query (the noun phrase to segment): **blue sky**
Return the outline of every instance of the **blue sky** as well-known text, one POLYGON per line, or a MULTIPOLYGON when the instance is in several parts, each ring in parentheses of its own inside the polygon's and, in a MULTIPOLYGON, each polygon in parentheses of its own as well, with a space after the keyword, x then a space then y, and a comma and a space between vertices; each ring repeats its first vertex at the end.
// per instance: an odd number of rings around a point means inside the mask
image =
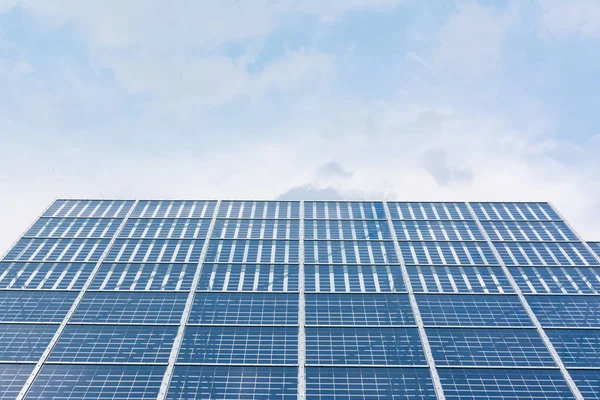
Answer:
POLYGON ((284 0, 167 2, 150 0, 83 2, 76 0, 0 0, 0 190, 1 249, 6 249, 51 200, 58 197, 181 198, 318 198, 436 200, 547 200, 553 202, 587 240, 600 239, 600 185, 598 181, 600 140, 600 3, 596 0, 526 0, 482 1, 418 0, 284 0))

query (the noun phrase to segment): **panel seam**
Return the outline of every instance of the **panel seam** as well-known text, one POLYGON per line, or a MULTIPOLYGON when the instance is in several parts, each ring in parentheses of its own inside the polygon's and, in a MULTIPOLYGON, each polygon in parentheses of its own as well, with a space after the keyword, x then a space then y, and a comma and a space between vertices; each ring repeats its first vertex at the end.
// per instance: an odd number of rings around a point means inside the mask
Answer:
POLYGON ((304 263, 304 201, 300 201, 299 218, 300 218, 299 229, 298 260, 298 341, 298 373, 297 396, 297 400, 304 400, 306 396, 306 375, 305 371, 306 359, 306 344, 305 321, 305 286, 304 263))

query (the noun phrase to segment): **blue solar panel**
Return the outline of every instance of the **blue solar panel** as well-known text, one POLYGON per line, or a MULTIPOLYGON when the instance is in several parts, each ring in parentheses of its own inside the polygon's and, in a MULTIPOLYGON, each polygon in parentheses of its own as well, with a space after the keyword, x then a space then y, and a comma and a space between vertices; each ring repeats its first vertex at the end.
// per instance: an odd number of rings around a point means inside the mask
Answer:
POLYGON ((570 374, 572 378, 575 382, 581 393, 586 400, 600 400, 600 370, 571 370, 570 374))
POLYGON ((141 291, 148 290, 190 290, 192 285, 193 277, 197 269, 197 264, 187 263, 188 264, 170 263, 144 263, 140 264, 136 263, 108 263, 102 264, 95 276, 90 287, 91 290, 118 290, 122 291, 129 290, 141 291))
POLYGON ((202 268, 200 279, 197 290, 226 291, 254 291, 285 292, 298 291, 298 265, 289 264, 204 264, 202 268))
POLYGON ((241 399, 256 400, 263 399, 286 400, 297 399, 297 368, 289 367, 255 367, 247 366, 241 367, 219 366, 176 366, 167 396, 171 400, 184 400, 195 399, 199 400, 210 399, 218 400, 241 399))
POLYGON ((182 363, 214 363, 225 364, 229 363, 260 364, 297 364, 298 346, 298 329, 293 327, 201 327, 190 326, 186 330, 178 361, 182 363))
POLYGON ((194 263, 199 261, 200 256, 204 242, 204 240, 172 240, 158 239, 154 240, 150 239, 117 239, 111 248, 106 258, 107 262, 145 262, 186 263, 194 263))
POLYGON ((210 218, 213 216, 217 201, 198 201, 176 200, 140 200, 132 212, 131 218, 210 218))
POLYGON ((400 242, 399 244, 404 262, 408 265, 498 265, 491 248, 486 242, 400 242))
POLYGON ((0 289, 17 289, 76 290, 80 290, 83 286, 96 265, 92 263, 48 263, 26 262, 4 262, 0 264, 0 289))
POLYGON ((503 242, 505 243, 496 242, 495 246, 501 256, 504 263, 509 266, 551 266, 555 265, 572 266, 591 266, 600 265, 594 257, 585 247, 583 243, 569 242, 542 242, 503 242))
POLYGON ((255 219, 221 219, 217 220, 211 238, 223 239, 298 239, 300 222, 299 220, 281 220, 269 219, 265 220, 255 219))
POLYGON ((427 335, 436 364, 440 366, 483 366, 506 367, 530 367, 534 366, 547 367, 554 367, 555 363, 536 329, 485 329, 463 328, 427 328, 427 335))
POLYGON ((286 324, 298 324, 298 294, 268 293, 196 293, 189 321, 190 324, 234 324, 238 325, 261 324, 273 324, 277 325, 286 324))
POLYGON ((171 239, 202 239, 206 238, 211 219, 170 219, 148 218, 140 219, 128 219, 119 236, 120 238, 138 238, 171 239))
POLYGON ((22 238, 5 257, 5 260, 20 261, 48 261, 71 262, 95 262, 99 260, 109 242, 109 239, 53 239, 31 238, 22 238))
POLYGON ((543 326, 552 327, 600 327, 600 297, 596 296, 527 296, 527 300, 535 314, 537 318, 543 326))
POLYGON ((600 294, 600 268, 580 267, 510 267, 510 271, 520 289, 523 293, 542 294, 600 294))
POLYGON ((345 220, 306 220, 304 224, 305 239, 332 240, 391 240, 392 238, 387 220, 345 220))
POLYGON ((559 370, 511 369, 451 369, 438 369, 446 400, 553 400, 574 399, 573 394, 561 374, 559 370))
POLYGON ((0 364, 0 398, 5 399, 12 399, 16 398, 22 387, 34 368, 34 365, 30 364, 0 364))
POLYGON ((408 296, 400 294, 307 294, 305 302, 306 321, 307 325, 352 325, 356 326, 367 325, 411 325, 415 324, 408 296))
POLYGON ((185 293, 144 293, 90 292, 85 295, 70 321, 75 322, 131 323, 159 324, 180 322, 187 296, 185 293))
POLYGON ((420 220, 424 219, 431 220, 468 220, 472 219, 469 211, 465 203, 428 203, 424 202, 420 203, 414 202, 388 202, 391 218, 394 220, 398 219, 407 220, 420 220))
POLYGON ((492 241, 498 241, 578 241, 576 234, 570 229, 566 223, 562 222, 545 222, 529 221, 527 222, 482 222, 482 225, 492 241))
POLYGON ((397 292, 406 290, 399 265, 341 265, 305 265, 305 290, 308 292, 397 292))
POLYGON ((299 202, 275 201, 222 201, 218 213, 218 218, 239 218, 262 219, 270 218, 287 219, 299 218, 299 202))
POLYGON ((123 220, 121 219, 99 218, 40 218, 28 231, 24 236, 29 236, 65 238, 71 237, 86 238, 113 237, 123 220))
POLYGON ((389 241, 304 241, 306 263, 327 264, 398 264, 399 262, 395 252, 393 242, 389 241))
POLYGON ((68 400, 95 399, 134 400, 156 399, 164 372, 165 367, 159 366, 131 366, 109 365, 44 365, 27 395, 27 399, 63 399, 68 400))
POLYGON ((417 300, 422 318, 425 325, 453 326, 532 326, 533 324, 519 300, 517 296, 501 295, 417 295, 417 300))
POLYGON ((24 325, 12 324, 0 324, 0 362, 7 361, 37 361, 43 353, 56 331, 58 327, 57 325, 36 325, 28 324, 24 325))
POLYGON ((305 211, 305 219, 352 219, 356 220, 365 219, 369 220, 378 219, 386 220, 383 202, 304 202, 305 211))
POLYGON ((165 327, 101 325, 68 325, 59 338, 49 357, 49 361, 72 362, 135 362, 154 363, 167 362, 178 327, 165 327))
POLYGON ((359 328, 351 327, 338 328, 326 327, 308 327, 306 331, 306 344, 307 364, 364 365, 427 365, 421 345, 417 328, 391 328, 363 327, 359 328))
POLYGON ((481 241, 486 240, 478 227, 476 222, 471 221, 395 221, 393 223, 398 240, 403 241, 411 240, 416 241, 422 240, 453 241, 470 241, 477 240, 481 241))
POLYGON ((68 292, 17 291, 0 291, 0 322, 55 322, 60 323, 64 318, 71 307, 78 293, 68 292))
POLYGON ((310 400, 323 399, 362 399, 401 400, 408 399, 431 400, 436 398, 428 368, 377 368, 309 367, 306 371, 306 398, 310 400))
POLYGON ((121 218, 125 217, 133 205, 135 201, 105 200, 58 200, 51 205, 51 207, 44 213, 44 217, 68 217, 91 218, 121 218))
POLYGON ((547 329, 546 332, 551 341, 564 364, 568 367, 596 367, 600 366, 600 330, 551 329, 547 329))
POLYGON ((415 292, 460 293, 511 293, 513 290, 501 267, 480 267, 432 266, 408 266, 407 271, 410 277, 411 284, 415 292))
POLYGON ((276 240, 211 240, 208 249, 205 261, 208 263, 214 262, 229 263, 298 263, 298 241, 276 240))

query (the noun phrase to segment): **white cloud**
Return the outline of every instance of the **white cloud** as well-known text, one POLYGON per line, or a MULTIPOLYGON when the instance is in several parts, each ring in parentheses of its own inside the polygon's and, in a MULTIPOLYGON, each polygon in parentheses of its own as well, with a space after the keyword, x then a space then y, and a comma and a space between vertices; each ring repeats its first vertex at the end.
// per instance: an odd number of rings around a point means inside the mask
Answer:
POLYGON ((540 0, 540 4, 542 9, 541 26, 544 33, 551 36, 557 35, 562 36, 562 35, 577 34, 586 37, 595 37, 600 35, 600 2, 597 0, 540 0))
POLYGON ((449 68, 453 71, 473 76, 479 76, 484 74, 489 70, 496 67, 501 59, 503 43, 508 29, 517 17, 516 10, 502 11, 480 5, 474 2, 459 5, 458 12, 450 16, 440 32, 440 45, 435 58, 439 69, 445 70, 449 68))

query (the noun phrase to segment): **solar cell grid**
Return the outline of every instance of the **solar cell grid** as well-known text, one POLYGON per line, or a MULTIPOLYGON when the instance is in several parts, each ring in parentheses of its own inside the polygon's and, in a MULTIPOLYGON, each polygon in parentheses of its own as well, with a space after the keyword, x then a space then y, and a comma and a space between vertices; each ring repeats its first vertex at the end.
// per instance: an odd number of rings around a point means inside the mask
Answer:
POLYGON ((267 220, 247 219, 217 219, 211 238, 220 239, 279 239, 283 240, 288 239, 298 239, 300 222, 297 220, 281 220, 271 219, 267 220))
POLYGON ((53 349, 48 359, 49 362, 124 362, 163 363, 167 362, 176 333, 178 327, 108 325, 68 325, 53 349))
POLYGON ((403 294, 306 294, 305 312, 306 312, 306 325, 350 325, 354 326, 379 325, 414 325, 415 323, 408 296, 403 294))
POLYGON ((132 238, 177 239, 203 239, 206 238, 211 219, 161 219, 157 218, 149 219, 133 219, 129 218, 119 235, 120 238, 132 238))
POLYGON ((0 264, 0 289, 25 289, 68 290, 80 290, 91 273, 94 268, 95 264, 91 263, 62 263, 14 262, 4 262, 0 264))
POLYGON ((425 325, 452 326, 532 326, 533 324, 517 296, 511 295, 443 295, 419 294, 416 296, 422 318, 425 325))
POLYGON ((306 399, 351 399, 355 400, 362 399, 392 399, 396 400, 405 399, 413 399, 428 400, 436 398, 429 372, 426 368, 378 368, 308 367, 306 378, 307 385, 306 399))
POLYGON ((600 294, 600 268, 582 267, 511 267, 510 271, 520 289, 523 293, 540 294, 600 294))
POLYGON ((416 328, 391 328, 363 327, 359 328, 351 327, 338 328, 324 327, 309 327, 306 331, 307 338, 306 342, 307 364, 363 365, 419 365, 423 366, 427 365, 420 341, 418 332, 416 328))
POLYGON ((37 361, 52 338, 57 329, 57 325, 36 325, 28 324, 24 325, 12 324, 0 324, 0 362, 13 361, 37 361))
POLYGON ((182 293, 141 293, 127 292, 123 293, 117 292, 90 292, 85 294, 70 322, 85 323, 94 323, 98 322, 105 323, 127 323, 156 324, 179 323, 188 294, 182 293))
POLYGON ((436 266, 408 266, 407 270, 410 278, 411 284, 415 292, 450 293, 512 293, 513 291, 507 277, 500 267, 436 266))
POLYGON ((298 265, 294 264, 204 264, 202 268, 201 274, 198 286, 198 290, 208 291, 251 291, 286 292, 298 291, 298 265))
POLYGON ((61 322, 71 307, 78 293, 68 292, 30 291, 0 291, 0 322, 47 322, 57 323, 61 322))
POLYGON ((596 367, 600 366, 600 330, 591 330, 561 329, 559 330, 547 329, 546 332, 553 344, 565 365, 569 367, 596 367))
POLYGON ((548 350, 535 329, 486 329, 466 328, 462 329, 456 328, 427 328, 427 335, 437 366, 481 366, 504 367, 552 367, 556 366, 548 350))
POLYGON ((297 364, 298 346, 298 329, 294 327, 204 327, 190 326, 186 330, 178 360, 179 363, 259 364, 297 364))
POLYGON ((74 237, 80 238, 103 237, 113 237, 122 221, 122 219, 96 218, 40 218, 29 230, 24 236, 28 236, 65 238, 74 237))
POLYGON ((135 400, 156 399, 165 367, 158 366, 80 365, 45 365, 42 369, 27 395, 27 399, 62 399, 69 400, 94 399, 135 400))
POLYGON ((555 296, 540 295, 536 296, 527 296, 527 300, 540 323, 546 327, 595 327, 600 328, 600 297, 596 296, 555 296))
POLYGON ((111 290, 126 291, 130 290, 134 291, 155 290, 190 290, 192 285, 193 276, 197 268, 197 264, 162 263, 145 263, 141 264, 135 263, 108 263, 101 265, 90 286, 90 290, 111 290))
POLYGON ((34 365, 30 364, 0 364, 0 398, 7 399, 16 398, 23 385, 33 369, 34 365))
POLYGON ((217 262, 224 263, 298 263, 298 241, 289 240, 217 240, 213 239, 209 243, 205 262, 210 263, 217 262))
POLYGON ((268 325, 277 325, 298 324, 298 294, 272 293, 204 293, 198 292, 195 297, 189 320, 189 324, 203 324, 268 325))
POLYGON ((405 286, 399 265, 305 265, 305 290, 308 292, 396 292, 405 291, 405 286))

